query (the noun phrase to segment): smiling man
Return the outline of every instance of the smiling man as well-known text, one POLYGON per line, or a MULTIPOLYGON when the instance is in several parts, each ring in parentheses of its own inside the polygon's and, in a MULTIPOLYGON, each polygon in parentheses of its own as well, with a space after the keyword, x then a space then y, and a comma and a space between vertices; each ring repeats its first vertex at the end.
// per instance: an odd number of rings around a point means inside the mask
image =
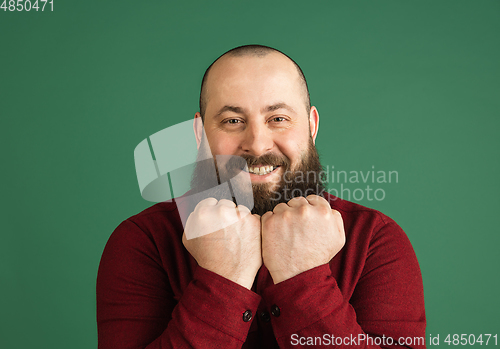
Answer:
MULTIPOLYGON (((97 282, 97 312, 99 348, 287 348, 302 345, 320 346, 379 347, 401 345, 424 348, 425 316, 421 275, 413 249, 405 234, 395 222, 381 213, 332 196, 323 191, 320 162, 314 145, 319 127, 319 113, 310 103, 306 81, 299 66, 283 53, 268 47, 251 45, 236 48, 219 57, 205 72, 200 95, 200 110, 195 116, 195 133, 200 153, 237 156, 245 160, 253 189, 254 205, 252 211, 229 200, 212 197, 200 201, 183 227, 175 203, 160 203, 124 221, 112 234, 102 256, 97 282), (207 228, 215 223, 222 223, 225 228, 206 234, 207 228)), ((203 181, 206 170, 200 162, 195 171, 192 183, 193 189, 203 181)))
MULTIPOLYGON (((203 78, 200 96, 200 112, 195 114, 195 118, 201 118, 203 122, 195 123, 197 143, 203 153, 210 152, 215 155, 238 155, 246 160, 254 190, 254 213, 261 215, 272 210, 279 202, 288 202, 292 197, 293 189, 298 195, 319 194, 324 190, 321 175, 322 169, 314 143, 317 135, 319 118, 317 109, 310 105, 309 94, 305 78, 299 66, 282 53, 266 47, 244 46, 232 50, 223 55, 208 68, 203 78), (202 124, 207 138, 210 150, 204 149, 202 124)), ((209 169, 201 161, 195 172, 192 186, 196 186, 196 180, 202 181, 209 169)))

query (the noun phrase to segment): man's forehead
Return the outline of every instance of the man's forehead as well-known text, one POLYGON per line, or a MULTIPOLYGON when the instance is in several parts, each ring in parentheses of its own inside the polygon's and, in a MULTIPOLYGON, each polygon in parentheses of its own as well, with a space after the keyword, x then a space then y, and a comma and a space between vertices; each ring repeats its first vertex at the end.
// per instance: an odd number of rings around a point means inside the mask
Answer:
POLYGON ((263 56, 252 55, 234 56, 229 54, 220 58, 217 62, 214 63, 208 76, 208 82, 216 81, 222 78, 242 78, 251 76, 254 74, 261 74, 280 73, 289 75, 292 78, 299 78, 299 74, 292 61, 284 55, 278 52, 271 52, 263 56))
POLYGON ((294 93, 301 93, 301 79, 297 69, 292 61, 284 55, 278 52, 271 52, 264 56, 255 56, 251 55, 239 56, 223 56, 213 65, 208 75, 206 87, 208 100, 220 97, 226 97, 237 94, 243 91, 256 94, 274 90, 274 88, 279 88, 281 92, 290 91, 294 93))

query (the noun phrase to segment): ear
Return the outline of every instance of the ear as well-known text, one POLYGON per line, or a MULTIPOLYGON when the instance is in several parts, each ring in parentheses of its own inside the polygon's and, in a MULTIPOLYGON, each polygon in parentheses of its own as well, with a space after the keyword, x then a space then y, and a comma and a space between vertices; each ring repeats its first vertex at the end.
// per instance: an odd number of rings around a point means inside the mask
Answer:
POLYGON ((309 123, 311 135, 314 144, 315 144, 315 140, 318 132, 319 126, 319 115, 318 111, 316 107, 312 106, 310 112, 309 119, 309 123))
POLYGON ((203 124, 201 116, 202 115, 198 112, 197 112, 194 117, 193 124, 193 128, 197 144, 197 148, 199 149, 202 138, 203 130, 203 124))

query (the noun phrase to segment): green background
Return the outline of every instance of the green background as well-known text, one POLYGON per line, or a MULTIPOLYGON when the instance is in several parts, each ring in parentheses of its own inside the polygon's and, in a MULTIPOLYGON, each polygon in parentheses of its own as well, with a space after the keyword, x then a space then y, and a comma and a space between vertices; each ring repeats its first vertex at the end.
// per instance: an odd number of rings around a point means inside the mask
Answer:
MULTIPOLYGON (((408 234, 419 260, 423 276, 429 334, 444 336, 449 333, 499 333, 499 200, 500 24, 500 1, 233 1, 229 2, 187 1, 55 1, 54 12, 0 12, 0 105, 2 165, 0 256, 0 348, 95 348, 97 344, 95 313, 95 281, 100 257, 109 235, 121 221, 151 205, 140 197, 132 153, 137 144, 151 134, 192 117, 197 110, 200 80, 207 66, 224 51, 243 44, 257 43, 272 46, 290 55, 302 66, 309 83, 312 102, 320 111, 320 130, 317 143, 323 164, 345 171, 399 171, 398 183, 374 185, 385 189, 384 201, 356 201, 393 217, 408 234)), ((349 188, 364 188, 366 184, 349 184, 349 188)))

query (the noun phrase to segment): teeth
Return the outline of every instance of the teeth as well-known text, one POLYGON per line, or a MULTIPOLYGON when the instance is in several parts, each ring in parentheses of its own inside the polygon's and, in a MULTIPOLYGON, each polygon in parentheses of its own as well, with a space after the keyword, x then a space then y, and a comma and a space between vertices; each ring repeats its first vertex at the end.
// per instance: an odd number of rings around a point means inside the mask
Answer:
POLYGON ((263 166, 261 167, 250 167, 248 172, 259 175, 264 175, 269 173, 271 172, 276 168, 273 166, 263 166))

